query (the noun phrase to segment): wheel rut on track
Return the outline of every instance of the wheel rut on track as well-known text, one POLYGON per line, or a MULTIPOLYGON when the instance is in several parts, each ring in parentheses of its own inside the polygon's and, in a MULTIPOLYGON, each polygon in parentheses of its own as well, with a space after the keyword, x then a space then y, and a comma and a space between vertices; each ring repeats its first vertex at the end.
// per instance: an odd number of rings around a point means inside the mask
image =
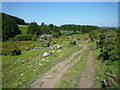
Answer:
MULTIPOLYGON (((86 64, 84 70, 83 70, 81 75, 80 78, 80 82, 78 87, 81 88, 91 88, 92 85, 94 80, 94 61, 92 60, 94 60, 92 55, 93 51, 94 50, 90 50, 90 51, 87 58, 86 64)), ((95 47, 94 46, 94 48, 95 48, 95 47)))
POLYGON ((80 60, 81 55, 80 55, 76 58, 75 59, 73 58, 77 55, 81 53, 86 49, 87 49, 87 46, 85 45, 83 45, 83 48, 81 50, 77 51, 72 54, 67 58, 56 65, 54 67, 44 74, 39 78, 35 81, 36 82, 32 84, 31 87, 32 88, 55 88, 55 86, 61 78, 62 76, 67 70, 69 68, 80 60), (75 62, 71 62, 71 60, 73 60, 74 59, 74 61, 75 62))

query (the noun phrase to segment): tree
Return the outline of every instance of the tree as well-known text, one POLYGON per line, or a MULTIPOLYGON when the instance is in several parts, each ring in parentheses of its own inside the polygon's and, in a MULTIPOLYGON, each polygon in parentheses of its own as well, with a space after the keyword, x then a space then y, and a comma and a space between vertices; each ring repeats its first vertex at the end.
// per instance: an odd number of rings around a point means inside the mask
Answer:
POLYGON ((51 30, 53 30, 54 26, 53 24, 50 24, 48 25, 51 30))
POLYGON ((37 35, 38 36, 40 34, 39 29, 39 27, 37 23, 35 22, 31 22, 28 26, 28 32, 26 33, 33 35, 37 35))
POLYGON ((55 26, 52 28, 53 33, 52 31, 53 37, 58 38, 61 34, 60 29, 59 31, 59 27, 55 26))
POLYGON ((39 28, 42 34, 51 34, 51 30, 50 30, 49 26, 48 26, 43 23, 39 26, 39 28))
POLYGON ((41 24, 43 27, 45 25, 43 21, 41 24))
POLYGON ((8 16, 11 18, 18 24, 21 25, 25 25, 26 24, 24 20, 15 16, 10 15, 3 13, 0 14, 8 16))
POLYGON ((60 28, 62 30, 70 30, 75 32, 78 31, 82 33, 89 33, 90 31, 99 29, 100 28, 96 26, 86 25, 82 25, 68 24, 64 24, 66 25, 61 25, 60 28))
POLYGON ((8 40, 8 39, 13 37, 21 33, 21 31, 19 30, 17 25, 15 21, 10 17, 4 14, 2 14, 2 39, 3 41, 8 40))

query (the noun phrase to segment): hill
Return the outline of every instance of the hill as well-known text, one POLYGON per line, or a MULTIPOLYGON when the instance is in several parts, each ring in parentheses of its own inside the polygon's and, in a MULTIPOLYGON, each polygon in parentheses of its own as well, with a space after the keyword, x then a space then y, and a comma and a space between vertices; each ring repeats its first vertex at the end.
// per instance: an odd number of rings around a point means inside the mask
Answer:
POLYGON ((4 13, 0 13, 0 14, 8 16, 12 18, 17 24, 21 25, 25 25, 26 24, 24 20, 15 16, 9 15, 4 13))

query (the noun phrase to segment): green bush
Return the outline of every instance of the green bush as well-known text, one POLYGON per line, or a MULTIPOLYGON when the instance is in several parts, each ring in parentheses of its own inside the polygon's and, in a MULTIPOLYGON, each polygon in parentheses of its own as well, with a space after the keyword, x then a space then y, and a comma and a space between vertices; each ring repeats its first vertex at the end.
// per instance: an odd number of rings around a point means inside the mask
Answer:
POLYGON ((16 41, 27 41, 32 39, 32 35, 28 34, 21 34, 14 37, 15 42, 16 41))
POLYGON ((9 41, 14 41, 14 38, 9 38, 9 41))
POLYGON ((61 35, 57 32, 54 32, 53 35, 53 37, 57 38, 61 35))
POLYGON ((28 29, 27 33, 33 35, 39 35, 40 32, 38 24, 36 22, 32 22, 28 25, 28 29))
POLYGON ((21 55, 21 50, 19 49, 15 49, 17 48, 13 49, 10 51, 10 55, 12 56, 17 55, 21 55))
POLYGON ((70 42, 70 46, 72 46, 76 45, 76 41, 75 40, 70 42))
POLYGON ((4 56, 9 55, 10 51, 9 49, 5 50, 2 50, 2 55, 6 55, 4 56))
POLYGON ((31 40, 34 41, 36 41, 38 37, 36 36, 38 35, 33 35, 31 40))
POLYGON ((39 37, 37 40, 40 41, 41 44, 45 47, 49 47, 51 42, 52 42, 52 35, 48 34, 44 34, 40 36, 39 37))
POLYGON ((6 55, 4 56, 11 55, 12 56, 17 55, 21 55, 21 50, 19 49, 13 48, 15 49, 10 49, 2 50, 2 55, 6 55))

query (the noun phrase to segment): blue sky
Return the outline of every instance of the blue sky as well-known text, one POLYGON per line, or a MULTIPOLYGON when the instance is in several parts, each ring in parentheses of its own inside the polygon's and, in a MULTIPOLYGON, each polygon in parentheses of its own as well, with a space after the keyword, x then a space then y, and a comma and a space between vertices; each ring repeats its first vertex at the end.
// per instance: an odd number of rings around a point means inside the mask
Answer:
POLYGON ((55 2, 57 3, 53 2, 3 2, 2 5, 2 12, 12 15, 17 16, 23 19, 27 22, 31 22, 34 21, 38 23, 38 24, 42 24, 40 23, 43 22, 46 24, 50 24, 52 23, 56 25, 71 24, 86 25, 90 25, 107 26, 117 26, 118 24, 118 3, 116 2, 55 2))

